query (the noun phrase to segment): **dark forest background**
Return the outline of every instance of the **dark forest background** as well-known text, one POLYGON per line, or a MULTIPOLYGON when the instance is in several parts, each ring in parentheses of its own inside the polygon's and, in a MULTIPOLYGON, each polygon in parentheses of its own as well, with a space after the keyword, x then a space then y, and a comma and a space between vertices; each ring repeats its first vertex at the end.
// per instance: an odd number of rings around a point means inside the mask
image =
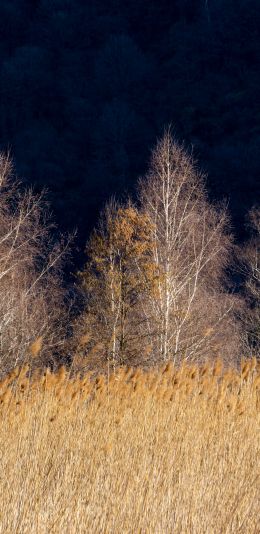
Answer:
POLYGON ((85 242, 103 204, 112 195, 121 195, 132 190, 138 176, 146 171, 151 149, 167 124, 172 123, 176 137, 192 147, 201 167, 208 173, 208 185, 211 197, 215 199, 227 197, 238 236, 243 236, 244 213, 259 200, 260 182, 258 178, 260 134, 259 77, 257 62, 260 56, 259 28, 260 24, 259 0, 141 0, 54 0, 3 0, 0 9, 0 149, 10 149, 19 175, 38 189, 47 187, 58 223, 65 230, 79 227, 79 243, 85 242))

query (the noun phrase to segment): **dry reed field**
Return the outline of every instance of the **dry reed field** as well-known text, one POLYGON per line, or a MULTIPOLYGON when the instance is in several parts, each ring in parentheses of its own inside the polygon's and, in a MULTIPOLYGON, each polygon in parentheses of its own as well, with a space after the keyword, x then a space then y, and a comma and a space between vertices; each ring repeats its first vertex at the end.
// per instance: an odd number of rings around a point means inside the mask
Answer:
POLYGON ((28 367, 15 370, 0 383, 0 447, 1 469, 0 494, 0 532, 5 534, 86 533, 196 533, 218 534, 240 533, 251 534, 259 532, 259 404, 260 370, 259 363, 254 359, 242 364, 241 370, 223 369, 221 361, 201 367, 184 365, 178 369, 171 364, 156 370, 145 371, 122 368, 109 376, 70 376, 64 367, 54 374, 47 370, 44 374, 30 374, 28 367))

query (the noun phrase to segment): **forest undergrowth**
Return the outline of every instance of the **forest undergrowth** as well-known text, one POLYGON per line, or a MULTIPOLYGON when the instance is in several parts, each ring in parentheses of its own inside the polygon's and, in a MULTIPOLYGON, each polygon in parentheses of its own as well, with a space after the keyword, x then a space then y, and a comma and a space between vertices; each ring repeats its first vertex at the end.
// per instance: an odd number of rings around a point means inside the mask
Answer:
POLYGON ((5 534, 22 533, 163 533, 240 533, 251 534, 259 532, 259 428, 260 366, 256 359, 243 361, 239 370, 224 368, 221 360, 200 366, 183 364, 178 368, 171 364, 147 371, 123 367, 108 375, 72 374, 63 366, 55 374, 48 370, 32 373, 28 365, 14 370, 0 382, 0 447, 1 469, 0 492, 0 532, 5 534))

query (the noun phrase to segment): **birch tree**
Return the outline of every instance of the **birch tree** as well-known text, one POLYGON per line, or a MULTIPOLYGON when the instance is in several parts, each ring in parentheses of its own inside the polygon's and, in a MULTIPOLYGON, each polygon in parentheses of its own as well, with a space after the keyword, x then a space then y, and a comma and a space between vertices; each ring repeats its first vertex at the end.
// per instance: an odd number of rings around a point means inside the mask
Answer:
MULTIPOLYGON (((150 218, 153 235, 153 260, 156 266, 158 275, 158 286, 156 294, 150 294, 146 304, 150 320, 156 324, 157 334, 153 339, 153 349, 159 358, 177 360, 181 358, 195 358, 209 353, 214 354, 219 348, 224 334, 235 340, 234 323, 231 316, 234 300, 225 287, 225 269, 228 264, 232 241, 229 231, 229 220, 226 209, 222 207, 217 208, 209 203, 205 190, 203 175, 198 171, 192 158, 181 145, 177 145, 168 130, 158 143, 152 155, 150 169, 146 176, 140 183, 140 191, 141 210, 150 218)), ((236 349, 229 346, 231 352, 236 349)))

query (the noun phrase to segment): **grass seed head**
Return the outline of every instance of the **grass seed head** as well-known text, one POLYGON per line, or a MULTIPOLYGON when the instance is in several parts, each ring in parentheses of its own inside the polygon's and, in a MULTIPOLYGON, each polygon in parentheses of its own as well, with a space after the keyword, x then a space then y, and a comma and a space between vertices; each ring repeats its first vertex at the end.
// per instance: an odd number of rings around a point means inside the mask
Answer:
POLYGON ((31 355, 33 358, 37 357, 40 352, 42 348, 43 341, 43 337, 41 336, 39 336, 30 346, 29 350, 31 355))
POLYGON ((223 362, 219 357, 214 364, 213 369, 213 376, 217 377, 221 375, 223 370, 223 362))

